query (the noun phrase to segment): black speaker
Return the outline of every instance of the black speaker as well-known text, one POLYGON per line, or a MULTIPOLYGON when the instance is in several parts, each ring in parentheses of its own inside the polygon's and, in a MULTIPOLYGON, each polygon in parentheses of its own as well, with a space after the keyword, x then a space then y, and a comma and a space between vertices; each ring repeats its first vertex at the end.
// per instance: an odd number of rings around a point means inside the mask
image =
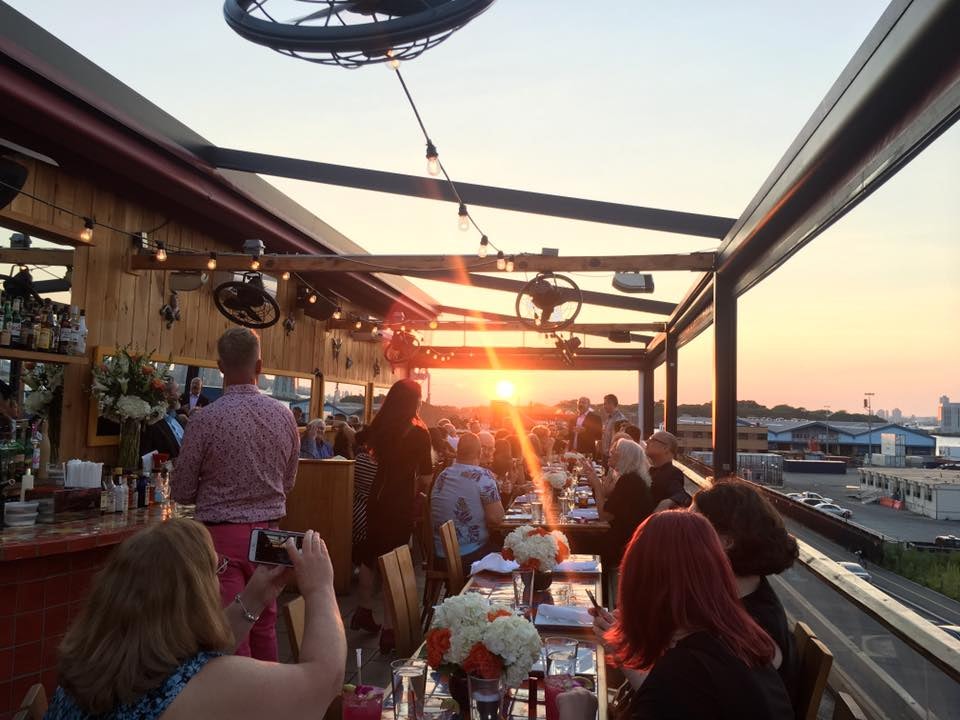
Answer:
POLYGON ((0 209, 5 208, 18 195, 26 180, 28 173, 27 168, 6 157, 0 157, 0 209))

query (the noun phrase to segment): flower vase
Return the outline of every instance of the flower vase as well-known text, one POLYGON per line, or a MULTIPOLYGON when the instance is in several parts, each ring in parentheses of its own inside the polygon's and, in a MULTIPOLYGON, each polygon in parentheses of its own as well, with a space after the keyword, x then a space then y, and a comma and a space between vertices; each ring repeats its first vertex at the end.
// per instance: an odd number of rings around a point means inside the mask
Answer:
POLYGON ((468 719, 469 711, 469 685, 467 676, 458 670, 449 675, 447 683, 450 695, 453 700, 457 702, 460 710, 460 717, 464 720, 468 719))
POLYGON ((140 460, 140 447, 141 419, 124 418, 121 423, 118 465, 126 471, 134 471, 138 469, 140 460))
POLYGON ((544 592, 552 585, 553 575, 551 572, 546 572, 534 571, 534 593, 540 593, 544 592))
POLYGON ((49 420, 42 420, 37 428, 40 436, 39 445, 39 466, 37 472, 37 480, 44 481, 48 479, 48 470, 51 459, 51 443, 48 434, 47 428, 49 424, 49 420))
POLYGON ((468 677, 469 700, 469 720, 501 720, 505 717, 504 708, 504 685, 502 675, 492 679, 477 677, 472 675, 468 677))

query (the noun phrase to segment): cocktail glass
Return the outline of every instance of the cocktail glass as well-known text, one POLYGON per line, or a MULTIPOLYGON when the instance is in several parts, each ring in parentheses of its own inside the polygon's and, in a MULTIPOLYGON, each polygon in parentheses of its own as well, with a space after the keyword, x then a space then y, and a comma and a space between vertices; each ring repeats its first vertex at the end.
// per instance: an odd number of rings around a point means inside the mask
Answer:
POLYGON ((384 694, 384 690, 381 688, 359 685, 354 692, 344 692, 342 696, 342 720, 380 720, 382 713, 384 694))

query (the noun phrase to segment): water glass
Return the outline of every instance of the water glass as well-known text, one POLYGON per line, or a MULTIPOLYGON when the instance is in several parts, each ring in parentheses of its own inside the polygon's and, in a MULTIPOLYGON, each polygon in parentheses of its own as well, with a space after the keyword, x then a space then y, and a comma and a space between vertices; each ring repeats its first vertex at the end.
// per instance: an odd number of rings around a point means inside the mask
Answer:
POLYGON ((572 645, 562 646, 558 645, 554 646, 547 646, 547 658, 546 675, 558 675, 571 676, 575 674, 578 648, 576 641, 572 641, 572 645))
POLYGON ((544 518, 542 502, 537 501, 530 503, 531 522, 536 525, 543 523, 544 518))
POLYGON ((492 679, 480 678, 470 675, 468 679, 469 700, 470 708, 470 720, 500 720, 504 717, 503 708, 503 700, 504 696, 502 676, 492 679))
POLYGON ((514 597, 513 607, 521 615, 528 616, 533 604, 534 574, 533 570, 515 570, 512 574, 514 597))
POLYGON ((422 712, 423 702, 425 695, 427 664, 424 660, 408 659, 401 659, 391 663, 392 672, 394 716, 396 720, 419 720, 422 712))

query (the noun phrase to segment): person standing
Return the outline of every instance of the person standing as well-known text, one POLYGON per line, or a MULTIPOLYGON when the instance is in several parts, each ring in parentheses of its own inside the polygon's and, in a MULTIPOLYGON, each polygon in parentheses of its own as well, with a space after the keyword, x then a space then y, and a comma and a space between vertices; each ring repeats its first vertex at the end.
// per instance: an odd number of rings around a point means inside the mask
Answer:
MULTIPOLYGON (((223 375, 223 394, 216 402, 191 418, 171 477, 171 494, 176 502, 196 505, 195 518, 207 526, 219 555, 228 561, 225 570, 219 577, 221 597, 225 605, 234 603, 256 568, 247 559, 250 535, 255 527, 275 527, 286 514, 286 496, 295 483, 300 447, 299 433, 292 413, 288 406, 261 393, 256 385, 262 368, 259 337, 247 328, 230 328, 218 340, 218 365, 223 375)), ((277 661, 276 622, 276 602, 266 606, 251 630, 248 641, 238 646, 236 654, 271 661, 277 661)))
POLYGON ((571 449, 589 457, 595 457, 597 442, 601 440, 603 427, 603 423, 600 415, 591 409, 589 397, 579 397, 577 405, 578 416, 570 422, 571 449))
POLYGON ((190 383, 189 392, 184 394, 180 399, 180 412, 188 416, 196 409, 206 407, 210 402, 208 398, 202 394, 203 380, 198 376, 192 379, 190 383))
POLYGON ((681 470, 673 464, 679 445, 677 437, 663 429, 652 434, 646 443, 646 454, 650 461, 651 491, 657 511, 690 506, 691 498, 684 488, 685 478, 681 470))
MULTIPOLYGON (((413 379, 400 379, 390 388, 378 413, 370 425, 356 436, 357 442, 369 447, 377 464, 377 471, 367 504, 367 534, 357 553, 360 566, 358 595, 360 600, 351 621, 351 628, 375 632, 379 630, 372 611, 375 584, 379 556, 409 542, 415 519, 415 500, 419 491, 426 491, 433 477, 430 434, 418 414, 421 397, 421 386, 413 379)), ((380 640, 381 651, 387 652, 394 647, 393 629, 387 626, 390 617, 386 614, 380 640)))
POLYGON ((184 428, 177 416, 177 411, 180 406, 179 384, 174 380, 169 380, 164 387, 164 392, 169 407, 164 417, 152 424, 146 425, 141 436, 140 449, 141 456, 151 452, 166 454, 171 459, 178 458, 184 435, 184 428))
POLYGON ((620 409, 617 396, 613 394, 606 394, 603 399, 603 430, 601 442, 601 453, 604 457, 608 455, 610 451, 610 445, 614 434, 617 430, 617 424, 621 422, 625 424, 629 421, 620 409))

